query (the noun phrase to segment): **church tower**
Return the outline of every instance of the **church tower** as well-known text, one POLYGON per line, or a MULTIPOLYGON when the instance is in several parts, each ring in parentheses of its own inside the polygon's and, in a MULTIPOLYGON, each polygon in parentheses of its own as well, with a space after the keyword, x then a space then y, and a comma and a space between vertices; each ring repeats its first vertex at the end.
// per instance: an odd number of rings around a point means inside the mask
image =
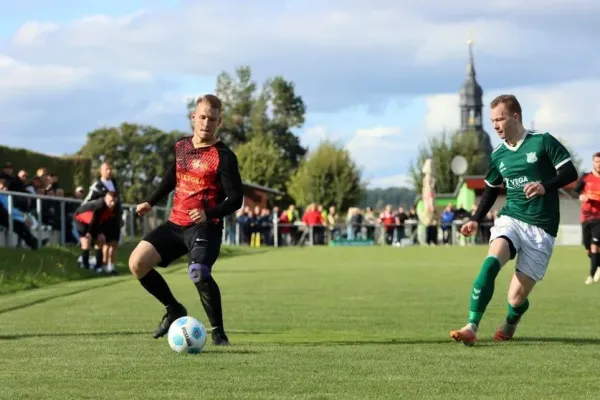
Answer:
POLYGON ((476 79, 473 52, 473 40, 468 40, 469 52, 469 61, 467 67, 467 75, 460 91, 461 132, 473 131, 477 134, 479 141, 480 149, 485 155, 483 163, 487 169, 489 158, 493 149, 489 136, 483 127, 483 117, 482 113, 483 105, 483 91, 476 79))

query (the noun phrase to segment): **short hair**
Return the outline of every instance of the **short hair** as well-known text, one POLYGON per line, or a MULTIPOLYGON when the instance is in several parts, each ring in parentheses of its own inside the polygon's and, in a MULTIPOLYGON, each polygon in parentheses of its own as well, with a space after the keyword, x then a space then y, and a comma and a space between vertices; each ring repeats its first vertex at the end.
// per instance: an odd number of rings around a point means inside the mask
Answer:
POLYGON ((501 104, 504 104, 510 113, 512 114, 516 113, 520 116, 522 121, 522 110, 521 106, 515 95, 509 94, 503 94, 496 97, 491 101, 490 106, 492 109, 496 107, 501 104))
POLYGON ((592 158, 600 158, 600 152, 595 152, 597 153, 594 153, 592 158))
POLYGON ((115 191, 108 191, 105 195, 105 196, 109 196, 107 195, 114 197, 118 196, 117 195, 115 191))
POLYGON ((211 94, 207 94, 198 98, 196 102, 196 106, 197 106, 202 103, 208 104, 212 109, 215 109, 219 111, 222 111, 222 101, 215 95, 211 94))

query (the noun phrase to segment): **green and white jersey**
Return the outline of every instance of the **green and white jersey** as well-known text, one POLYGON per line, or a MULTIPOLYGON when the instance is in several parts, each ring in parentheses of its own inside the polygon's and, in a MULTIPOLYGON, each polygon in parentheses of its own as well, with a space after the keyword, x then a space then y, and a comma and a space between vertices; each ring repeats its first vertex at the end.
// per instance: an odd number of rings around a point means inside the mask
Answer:
POLYGON ((558 192, 553 192, 540 196, 535 196, 528 199, 524 192, 524 187, 529 183, 547 181, 556 175, 556 169, 565 164, 571 160, 569 152, 558 140, 548 133, 537 133, 528 131, 517 145, 513 147, 504 141, 491 154, 490 169, 486 177, 485 181, 488 186, 497 187, 506 186, 506 203, 499 213, 541 228, 554 237, 556 237, 560 218, 560 212, 558 192))

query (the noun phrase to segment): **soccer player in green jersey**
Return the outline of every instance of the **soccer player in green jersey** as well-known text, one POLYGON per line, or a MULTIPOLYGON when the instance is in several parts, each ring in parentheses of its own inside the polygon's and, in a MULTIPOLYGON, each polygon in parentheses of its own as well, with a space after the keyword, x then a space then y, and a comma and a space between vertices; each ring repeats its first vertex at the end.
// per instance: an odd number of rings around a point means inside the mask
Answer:
POLYGON ((558 189, 578 179, 578 174, 565 147, 549 133, 537 133, 528 131, 523 127, 521 106, 514 95, 500 95, 491 102, 491 120, 502 142, 492 153, 489 170, 485 180, 487 186, 473 218, 461 228, 461 233, 467 237, 477 232, 478 224, 489 211, 497 198, 501 186, 506 188, 506 202, 492 228, 488 254, 473 285, 470 295, 470 311, 467 326, 450 332, 451 339, 472 346, 477 340, 477 330, 487 306, 493 295, 495 280, 502 266, 516 257, 516 268, 508 290, 508 312, 505 322, 495 331, 494 340, 499 341, 512 339, 519 321, 529 307, 529 295, 534 287, 545 275, 553 249, 560 219, 558 189))

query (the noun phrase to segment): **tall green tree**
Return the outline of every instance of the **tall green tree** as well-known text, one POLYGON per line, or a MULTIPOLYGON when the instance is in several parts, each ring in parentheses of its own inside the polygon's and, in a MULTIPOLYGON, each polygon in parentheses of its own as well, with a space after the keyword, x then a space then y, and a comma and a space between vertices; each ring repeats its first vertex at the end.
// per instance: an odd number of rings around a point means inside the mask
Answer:
POLYGON ((273 189, 285 192, 291 168, 290 162, 283 157, 282 151, 275 143, 272 138, 266 135, 254 135, 251 140, 239 146, 236 150, 241 175, 244 181, 269 187, 273 189))
POLYGON ((341 210, 346 210, 351 206, 358 206, 364 186, 361 180, 361 172, 346 149, 329 141, 324 141, 312 152, 306 158, 301 164, 293 176, 288 187, 288 192, 294 199, 298 205, 304 206, 312 202, 316 202, 327 207, 332 205, 341 210))
POLYGON ((466 158, 469 167, 464 175, 485 174, 485 169, 483 171, 482 160, 487 156, 480 151, 478 137, 474 132, 468 131, 465 132, 455 132, 451 134, 444 132, 440 135, 429 138, 428 142, 419 149, 418 155, 416 160, 410 167, 409 171, 416 193, 420 194, 422 190, 422 178, 423 180, 422 168, 426 159, 431 158, 433 162, 434 166, 436 181, 436 187, 435 189, 437 193, 453 193, 458 183, 459 177, 454 174, 451 169, 451 162, 454 157, 460 155, 466 158))
POLYGON ((166 133, 152 126, 124 123, 117 127, 103 127, 88 133, 86 142, 78 154, 91 159, 94 176, 98 175, 98 168, 102 162, 107 161, 111 162, 115 176, 121 190, 121 196, 125 202, 135 203, 145 199, 153 192, 164 174, 168 165, 173 162, 174 158, 173 146, 177 140, 183 136, 183 132, 174 131, 166 133))
MULTIPOLYGON (((277 76, 267 79, 260 87, 252 78, 252 69, 248 66, 241 66, 236 69, 234 75, 224 71, 218 75, 215 93, 223 101, 223 123, 219 130, 219 135, 224 142, 234 149, 250 140, 256 135, 264 134, 270 136, 278 147, 282 150, 282 154, 285 159, 290 161, 292 169, 296 168, 307 151, 300 143, 298 136, 294 134, 293 130, 302 127, 305 121, 306 108, 302 98, 296 92, 294 83, 281 76, 277 76)), ((195 100, 188 102, 188 116, 195 106, 195 100)))

